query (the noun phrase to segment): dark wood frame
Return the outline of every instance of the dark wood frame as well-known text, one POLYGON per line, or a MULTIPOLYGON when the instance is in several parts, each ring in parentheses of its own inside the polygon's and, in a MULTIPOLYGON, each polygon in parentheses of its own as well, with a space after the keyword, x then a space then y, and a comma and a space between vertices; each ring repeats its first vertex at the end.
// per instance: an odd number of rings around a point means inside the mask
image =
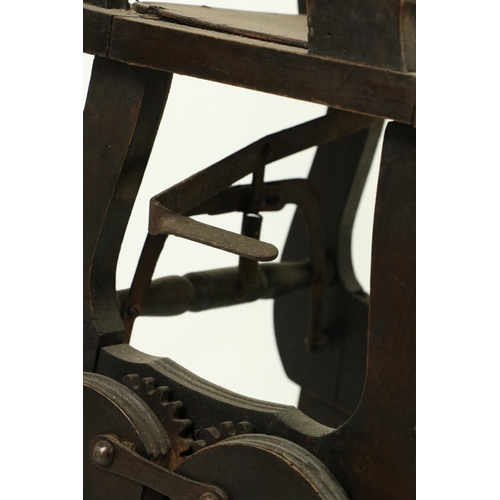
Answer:
MULTIPOLYGON (((121 373, 117 363, 125 337, 114 282, 118 254, 124 232, 161 119, 173 72, 323 104, 329 107, 396 121, 387 127, 377 195, 373 242, 368 362, 363 398, 351 419, 339 428, 327 430, 298 413, 269 404, 267 411, 278 423, 272 426, 274 434, 296 442, 314 454, 336 475, 352 500, 408 500, 415 497, 415 101, 415 77, 411 35, 414 24, 414 2, 367 0, 353 32, 340 31, 338 44, 329 35, 339 13, 349 19, 350 1, 339 1, 340 10, 333 12, 326 1, 309 0, 309 45, 307 49, 150 19, 129 9, 127 2, 98 0, 84 4, 84 51, 96 56, 84 114, 84 369, 118 377, 121 373), (369 23, 366 16, 376 8, 388 9, 388 34, 374 53, 369 42, 356 49, 355 41, 364 28, 368 41, 380 39, 380 23, 369 23)), ((222 391, 212 398, 244 417, 257 410, 243 398, 238 400, 222 391)), ((207 403, 199 388, 179 385, 178 392, 189 403, 195 393, 207 403)), ((119 362, 135 366, 137 373, 149 362, 137 360, 129 353, 119 362)), ((158 374, 174 387, 180 382, 166 368, 158 374)), ((191 402, 192 412, 196 415, 196 404, 191 402)))

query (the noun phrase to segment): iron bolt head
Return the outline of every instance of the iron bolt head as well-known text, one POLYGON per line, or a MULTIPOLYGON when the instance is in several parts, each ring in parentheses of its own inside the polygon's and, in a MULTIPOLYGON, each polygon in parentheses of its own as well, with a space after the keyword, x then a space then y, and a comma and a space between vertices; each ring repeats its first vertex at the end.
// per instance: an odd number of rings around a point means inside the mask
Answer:
POLYGON ((93 461, 97 464, 101 466, 109 466, 113 462, 114 456, 114 450, 112 445, 108 442, 104 440, 99 440, 94 446, 91 453, 93 461))

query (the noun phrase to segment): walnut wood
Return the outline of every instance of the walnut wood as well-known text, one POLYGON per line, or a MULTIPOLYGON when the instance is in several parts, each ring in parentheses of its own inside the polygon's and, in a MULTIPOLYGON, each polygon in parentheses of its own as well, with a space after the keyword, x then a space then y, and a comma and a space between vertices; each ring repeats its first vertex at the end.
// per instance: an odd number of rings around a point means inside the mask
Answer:
POLYGON ((415 129, 396 123, 390 123, 386 132, 376 202, 373 241, 367 377, 363 397, 359 406, 349 421, 337 431, 329 445, 330 452, 326 464, 338 478, 348 493, 350 500, 412 500, 415 496, 415 291, 415 129))
POLYGON ((124 329, 116 296, 115 277, 118 254, 131 210, 147 164, 169 91, 172 75, 142 68, 133 67, 118 62, 96 57, 94 63, 84 114, 84 304, 84 370, 93 371, 99 346, 123 341, 124 329))
POLYGON ((298 47, 307 48, 308 31, 306 15, 290 15, 266 13, 214 8, 203 6, 194 6, 178 4, 151 2, 141 2, 132 5, 132 9, 140 14, 145 14, 158 19, 189 26, 230 34, 241 35, 246 37, 298 47))
MULTIPOLYGON (((309 353, 304 344, 310 311, 307 302, 307 290, 299 290, 275 300, 274 321, 277 343, 282 361, 288 377, 300 385, 307 394, 303 394, 299 408, 325 424, 333 427, 341 424, 354 412, 360 400, 365 379, 368 317, 368 298, 356 280, 351 259, 351 233, 357 208, 381 132, 382 122, 372 124, 371 128, 339 139, 319 147, 308 178, 315 186, 321 198, 321 223, 325 236, 325 252, 335 271, 337 279, 325 292, 322 299, 323 313, 320 327, 329 340, 325 346, 309 353), (317 400, 317 409, 313 408, 317 400)), ((309 255, 307 225, 302 212, 296 211, 281 261, 303 259, 309 255)), ((337 114, 334 109, 329 114, 337 114)))
POLYGON ((83 39, 83 50, 84 52, 98 56, 106 56, 108 51, 108 45, 112 16, 109 15, 102 10, 94 7, 85 5, 83 11, 83 28, 84 32, 83 39))
MULTIPOLYGON (((415 0, 299 0, 301 14, 307 9, 309 28, 307 49, 303 29, 304 17, 217 12, 201 7, 136 6, 143 14, 129 10, 127 0, 87 0, 84 4, 84 51, 96 55, 84 115, 84 370, 95 371, 122 383, 127 374, 153 378, 156 385, 169 385, 169 399, 182 401, 186 417, 191 420, 193 438, 220 423, 242 422, 282 447, 281 439, 294 442, 287 451, 301 447, 319 459, 340 482, 350 500, 412 500, 415 496, 415 128, 415 63, 414 48, 415 0), (395 120, 387 127, 377 194, 373 239, 371 293, 368 326, 368 357, 365 380, 363 396, 352 417, 337 429, 319 423, 295 408, 246 398, 201 379, 172 361, 142 354, 125 344, 126 336, 115 288, 116 265, 123 236, 160 123, 174 72, 227 84, 323 104, 341 110, 395 120), (259 18, 262 22, 260 29, 252 26, 259 18)), ((301 404, 320 420, 344 419, 346 409, 358 402, 361 376, 354 387, 337 383, 334 401, 310 391, 302 392, 301 404)), ((354 200, 361 191, 360 183, 366 172, 358 164, 359 173, 348 167, 341 192, 349 198, 331 200, 344 206, 345 214, 336 206, 334 225, 352 226, 354 200)), ((346 253, 339 248, 336 229, 333 233, 340 279, 351 294, 361 296, 346 253)), ((345 306, 344 313, 356 318, 355 331, 363 333, 366 327, 367 302, 362 300, 345 306)), ((356 144, 341 158, 344 163, 360 159, 362 145, 374 139, 357 134, 345 140, 356 144)), ((355 342, 352 352, 333 358, 340 371, 354 362, 362 342, 355 342)), ((319 149, 317 162, 328 163, 324 154, 336 153, 336 144, 319 149)), ((101 421, 100 407, 88 400, 87 407, 92 409, 91 425, 101 421)), ((140 258, 146 260, 161 250, 163 238, 140 258)), ((204 182, 207 187, 221 181, 216 170, 204 182)), ((287 474, 269 470, 270 484, 287 474)), ((179 203, 185 203, 189 193, 179 190, 179 203)), ((149 286, 151 275, 141 272, 145 287, 149 286)), ((295 143, 282 145, 289 155, 295 143)), ((199 194, 191 190, 193 207, 199 194)), ((254 480, 245 489, 250 496, 254 480)), ((156 498, 145 491, 143 498, 156 498)))
POLYGON ((307 0, 307 6, 309 29, 309 49, 311 53, 321 54, 354 62, 401 71, 414 71, 415 48, 407 43, 415 34, 415 2, 408 9, 404 0, 307 0))
MULTIPOLYGON (((344 110, 390 119, 409 124, 414 124, 415 88, 415 75, 381 68, 365 66, 338 59, 334 59, 310 54, 306 49, 294 47, 162 21, 141 18, 137 13, 130 12, 123 15, 115 15, 111 27, 107 57, 130 64, 186 75, 322 104, 344 110)), ((113 17, 113 12, 101 9, 102 15, 113 17)), ((84 30, 84 34, 89 34, 90 30, 84 30)))
MULTIPOLYGON (((169 386, 171 399, 183 401, 183 409, 193 424, 194 429, 203 429, 228 420, 235 422, 247 421, 251 423, 254 433, 275 435, 292 441, 317 456, 322 443, 326 436, 331 436, 334 431, 329 427, 322 425, 308 417, 295 407, 250 398, 233 392, 203 379, 169 359, 152 356, 139 352, 127 344, 104 347, 98 362, 96 372, 122 382, 125 376, 132 373, 144 377, 153 377, 157 385, 169 386)), ((327 456, 328 450, 323 448, 323 458, 327 456)))

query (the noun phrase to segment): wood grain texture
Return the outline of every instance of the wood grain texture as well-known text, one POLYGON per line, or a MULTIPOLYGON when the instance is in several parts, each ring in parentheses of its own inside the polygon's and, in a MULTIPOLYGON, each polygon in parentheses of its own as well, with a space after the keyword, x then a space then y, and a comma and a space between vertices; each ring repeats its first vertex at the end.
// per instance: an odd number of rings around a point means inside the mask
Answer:
POLYGON ((230 420, 236 423, 244 421, 251 423, 254 433, 275 435, 293 441, 315 455, 325 436, 331 435, 334 430, 312 420, 295 407, 250 398, 233 392, 203 379, 169 359, 150 356, 124 344, 103 347, 96 372, 121 382, 127 374, 137 374, 140 378, 153 377, 157 386, 164 385, 169 387, 172 400, 179 400, 183 402, 183 410, 193 424, 194 429, 200 430, 230 420))
MULTIPOLYGON (((337 278, 326 290, 322 298, 323 310, 321 329, 330 340, 327 344, 309 353, 303 342, 307 332, 310 310, 307 299, 308 290, 299 290, 275 300, 274 309, 274 324, 279 352, 288 377, 301 386, 303 392, 301 409, 326 425, 337 427, 353 413, 360 401, 365 379, 368 319, 368 298, 357 281, 353 269, 351 258, 351 233, 358 204, 381 132, 382 122, 377 122, 369 129, 342 138, 319 147, 308 178, 315 186, 321 198, 321 226, 325 235, 325 251, 327 260, 335 271, 337 278)), ((296 211, 282 256, 282 261, 306 259, 309 255, 307 225, 302 211, 296 211)))
POLYGON ((376 203, 373 240, 367 376, 363 397, 353 417, 335 433, 334 438, 326 447, 331 451, 325 463, 334 473, 346 489, 351 500, 413 500, 415 496, 415 350, 415 129, 392 122, 387 128, 384 144, 376 203))
POLYGON ((169 22, 225 33, 239 35, 251 38, 293 46, 307 48, 308 32, 306 15, 288 15, 213 8, 205 6, 193 6, 178 4, 151 2, 141 2, 132 5, 132 9, 140 14, 145 14, 155 18, 169 22))
MULTIPOLYGON (((409 69, 413 66, 405 64, 405 50, 407 59, 414 59, 414 47, 407 45, 403 47, 405 41, 415 34, 415 17, 407 17, 405 2, 401 0, 307 0, 307 5, 309 29, 309 50, 313 53, 326 55, 359 63, 401 71, 409 69), (413 48, 413 55, 409 54, 413 48)), ((413 13, 415 7, 413 3, 413 13)))
MULTIPOLYGON (((364 38, 356 57, 332 54, 328 45, 323 55, 273 41, 273 29, 266 28, 267 39, 245 36, 244 30, 227 32, 202 24, 181 25, 178 12, 174 20, 147 19, 131 11, 103 8, 120 4, 121 0, 94 0, 103 7, 84 5, 84 49, 96 56, 84 116, 84 370, 97 371, 122 382, 125 375, 153 376, 157 384, 169 385, 174 397, 182 401, 196 433, 222 421, 250 421, 255 432, 290 440, 312 453, 338 478, 351 500, 412 500, 415 496, 415 137, 414 121, 415 75, 404 71, 412 71, 411 48, 399 34, 399 52, 395 55, 382 46, 368 47, 364 38), (125 332, 115 288, 117 258, 130 213, 145 170, 168 95, 172 72, 318 103, 347 111, 400 121, 387 126, 379 180, 374 227, 367 374, 362 400, 351 419, 337 430, 320 424, 294 408, 245 398, 202 380, 170 361, 140 354, 124 343, 125 332)), ((348 384, 337 392, 350 406, 357 402, 348 384)), ((366 303, 352 314, 359 320, 358 331, 366 324, 366 303)), ((366 0, 367 11, 360 10, 359 26, 366 26, 363 16, 375 6, 374 0, 366 0)), ((398 18, 411 27, 413 8, 398 18)), ((392 6, 386 19, 393 19, 395 0, 388 0, 383 6, 392 6)), ((393 27, 391 23, 386 39, 393 50, 393 27)), ((367 29, 366 36, 382 28, 374 10, 376 29, 367 29)), ((309 0, 310 7, 327 0, 309 0)), ((212 172, 211 183, 216 183, 219 176, 212 172)), ((326 30, 329 25, 326 18, 321 21, 326 30)), ((319 44, 311 48, 323 52, 319 44)))
POLYGON ((84 114, 84 347, 84 370, 93 371, 99 347, 123 341, 124 327, 120 317, 120 309, 116 298, 115 275, 119 251, 131 210, 145 170, 163 112, 170 85, 172 75, 142 68, 137 68, 103 58, 95 57, 84 114))
POLYGON ((115 15, 112 24, 108 57, 128 64, 181 74, 326 105, 335 108, 395 120, 413 125, 416 93, 414 74, 386 70, 310 54, 306 49, 294 47, 162 21, 141 18, 136 12, 124 15, 115 15))
POLYGON ((99 56, 106 56, 108 51, 108 45, 111 27, 112 16, 102 10, 89 5, 90 6, 85 5, 83 11, 83 52, 99 56))
POLYGON ((414 78, 400 73, 392 73, 361 66, 355 66, 332 60, 309 56, 305 50, 187 27, 158 21, 121 17, 114 20, 112 30, 109 57, 121 61, 247 88, 323 104, 340 109, 400 120, 407 123, 412 123, 415 93, 414 78))
POLYGON ((411 72, 416 72, 416 7, 415 0, 405 2, 403 6, 401 21, 401 36, 405 70, 411 72))

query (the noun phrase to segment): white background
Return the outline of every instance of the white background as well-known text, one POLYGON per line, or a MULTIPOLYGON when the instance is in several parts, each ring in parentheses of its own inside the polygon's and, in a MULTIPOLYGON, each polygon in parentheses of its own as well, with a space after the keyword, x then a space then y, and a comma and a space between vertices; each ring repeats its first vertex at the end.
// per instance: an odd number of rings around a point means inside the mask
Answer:
MULTIPOLYGON (((147 230, 149 199, 175 183, 210 165, 263 136, 323 115, 327 109, 322 106, 187 77, 175 75, 163 119, 123 244, 117 272, 117 289, 129 288, 147 230)), ((298 401, 299 387, 287 378, 283 370, 275 342, 271 299, 249 304, 168 318, 140 318, 136 323, 131 343, 136 348, 147 353, 170 358, 204 378, 237 392, 256 398, 295 405, 298 401)), ((237 265, 237 257, 193 242, 170 237, 154 274, 158 277, 237 265)), ((363 199, 354 234, 354 261, 356 270, 365 289, 369 290, 370 247, 378 161, 376 161, 363 199)), ((316 148, 311 149, 270 165, 266 169, 266 181, 286 178, 307 177, 316 148)), ((281 213, 265 213, 261 238, 283 249, 295 207, 287 206, 281 213)), ((284 13, 297 13, 295 1, 258 2, 247 0, 237 3, 241 8, 249 10, 272 10, 284 13)), ((214 217, 206 216, 197 219, 237 232, 241 230, 241 213, 214 217)), ((84 54, 84 92, 85 96, 91 68, 92 57, 84 54)), ((235 7, 234 2, 220 0, 209 3, 215 7, 235 7)))

